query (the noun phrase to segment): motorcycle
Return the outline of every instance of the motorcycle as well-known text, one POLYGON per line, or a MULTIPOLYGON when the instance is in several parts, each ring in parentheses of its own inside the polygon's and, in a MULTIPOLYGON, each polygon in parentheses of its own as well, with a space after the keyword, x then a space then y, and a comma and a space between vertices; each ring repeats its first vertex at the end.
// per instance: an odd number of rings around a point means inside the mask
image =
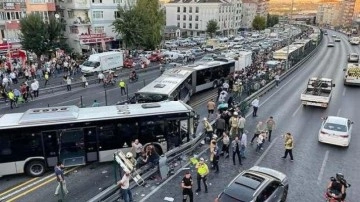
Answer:
POLYGON ((103 83, 104 85, 104 87, 110 86, 110 85, 114 86, 116 83, 116 79, 112 78, 114 79, 108 80, 110 79, 105 79, 103 83))
POLYGON ((135 76, 131 76, 130 75, 129 80, 130 84, 132 82, 137 82, 138 80, 138 76, 137 75, 135 76))
MULTIPOLYGON (((344 202, 346 201, 341 198, 343 198, 343 194, 341 193, 336 193, 337 191, 331 189, 327 189, 327 190, 325 194, 326 202, 344 202)), ((345 194, 346 196, 346 189, 352 186, 350 185, 352 184, 346 183, 348 182, 344 179, 340 181, 341 183, 345 188, 344 196, 345 194)), ((336 181, 336 179, 335 177, 331 177, 330 179, 332 182, 336 181)))

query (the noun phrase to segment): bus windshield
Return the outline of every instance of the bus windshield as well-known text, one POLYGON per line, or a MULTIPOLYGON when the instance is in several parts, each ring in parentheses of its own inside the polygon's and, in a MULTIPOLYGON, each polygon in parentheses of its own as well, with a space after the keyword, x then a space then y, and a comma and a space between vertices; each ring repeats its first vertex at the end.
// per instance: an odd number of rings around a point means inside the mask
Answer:
POLYGON ((168 99, 168 96, 167 95, 155 94, 141 93, 137 93, 136 95, 136 99, 138 103, 144 103, 157 102, 164 101, 168 99))

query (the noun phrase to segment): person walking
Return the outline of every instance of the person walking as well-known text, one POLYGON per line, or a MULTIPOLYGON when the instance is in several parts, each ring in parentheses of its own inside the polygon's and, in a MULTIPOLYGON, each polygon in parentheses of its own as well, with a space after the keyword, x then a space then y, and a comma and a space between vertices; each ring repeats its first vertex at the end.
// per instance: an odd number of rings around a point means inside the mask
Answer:
POLYGON ((241 116, 240 114, 239 116, 238 125, 239 135, 241 136, 244 132, 245 125, 246 121, 245 117, 241 116))
POLYGON ((216 128, 216 132, 217 136, 219 136, 220 137, 223 133, 225 131, 226 123, 224 118, 223 115, 219 115, 221 116, 216 120, 216 125, 215 123, 216 128))
POLYGON ((119 83, 119 87, 121 90, 121 95, 123 95, 123 91, 126 96, 126 91, 125 87, 126 89, 126 84, 124 80, 123 82, 122 78, 119 83))
POLYGON ((247 145, 247 136, 248 132, 246 129, 245 131, 241 136, 240 145, 241 143, 240 154, 241 158, 247 159, 246 158, 245 153, 247 145))
POLYGON ((143 146, 139 141, 138 139, 135 139, 133 143, 132 141, 132 146, 131 150, 133 153, 134 151, 136 155, 135 156, 136 160, 137 159, 140 157, 143 150, 143 146))
POLYGON ((71 78, 69 75, 66 80, 67 86, 67 91, 71 91, 71 82, 72 84, 71 78))
POLYGON ((125 202, 132 202, 133 200, 131 191, 129 186, 130 184, 129 182, 130 178, 130 172, 128 171, 126 171, 122 178, 118 183, 121 189, 121 192, 120 192, 125 202))
POLYGON ((290 132, 287 132, 284 139, 285 141, 285 153, 283 157, 281 158, 285 159, 289 153, 291 161, 295 160, 293 159, 293 155, 292 152, 294 145, 294 141, 292 136, 290 132))
POLYGON ((271 142, 271 135, 273 130, 275 129, 276 125, 276 124, 272 116, 271 115, 267 121, 266 120, 266 125, 268 133, 268 141, 271 142))
POLYGON ((196 164, 195 168, 197 169, 197 187, 198 187, 196 191, 197 193, 201 191, 201 182, 202 180, 205 188, 205 193, 208 193, 207 180, 207 176, 209 172, 209 171, 208 167, 204 161, 204 158, 200 158, 200 161, 196 164))
POLYGON ((98 82, 99 84, 104 81, 105 76, 104 75, 101 71, 98 75, 98 82))
POLYGON ((260 99, 256 98, 251 102, 251 104, 253 108, 253 117, 257 117, 257 113, 259 105, 259 100, 260 99))
POLYGON ((251 144, 253 144, 253 142, 255 139, 256 138, 261 134, 264 129, 263 128, 263 122, 259 121, 256 127, 254 135, 252 139, 251 140, 251 144))
POLYGON ((212 125, 211 125, 206 117, 204 117, 203 121, 205 130, 207 137, 208 140, 210 141, 212 137, 213 133, 213 129, 212 125))
POLYGON ((59 195, 59 191, 61 187, 62 189, 62 194, 63 194, 67 195, 69 192, 67 188, 66 182, 64 178, 64 170, 63 172, 64 165, 60 162, 58 162, 54 169, 55 175, 57 179, 58 183, 57 188, 56 186, 55 194, 53 195, 57 196, 59 195))
POLYGON ((15 95, 12 89, 11 88, 7 94, 7 96, 10 101, 10 108, 13 109, 13 104, 16 108, 17 106, 17 104, 15 100, 15 95))
POLYGON ((215 107, 216 109, 216 103, 215 105, 214 99, 211 99, 207 104, 208 114, 207 118, 209 119, 211 114, 212 116, 214 113, 215 107))
POLYGON ((222 150, 222 155, 226 154, 225 157, 226 158, 230 157, 229 156, 229 149, 230 139, 226 132, 223 132, 223 136, 222 143, 223 141, 222 150))
POLYGON ((235 161, 235 157, 236 155, 238 156, 239 164, 240 165, 242 165, 240 153, 240 147, 241 143, 238 136, 236 136, 234 140, 232 142, 232 148, 233 154, 232 158, 233 162, 233 165, 236 165, 235 161))
POLYGON ((233 138, 238 135, 238 124, 239 126, 238 121, 239 123, 238 113, 236 112, 234 112, 232 117, 231 117, 229 121, 230 131, 230 137, 233 138))
POLYGON ((182 180, 181 184, 183 191, 183 202, 186 202, 188 197, 189 197, 190 202, 193 202, 193 192, 192 190, 193 182, 190 171, 186 171, 185 175, 182 180))
POLYGON ((32 84, 31 82, 31 88, 33 92, 34 98, 38 97, 39 93, 39 84, 37 80, 35 78, 32 84))
POLYGON ((256 152, 258 152, 264 148, 262 148, 264 141, 265 143, 266 136, 266 132, 264 131, 260 133, 257 139, 257 145, 256 152))
POLYGON ((49 77, 49 73, 47 72, 45 72, 44 79, 45 77, 45 82, 44 86, 46 87, 47 83, 48 85, 49 77))

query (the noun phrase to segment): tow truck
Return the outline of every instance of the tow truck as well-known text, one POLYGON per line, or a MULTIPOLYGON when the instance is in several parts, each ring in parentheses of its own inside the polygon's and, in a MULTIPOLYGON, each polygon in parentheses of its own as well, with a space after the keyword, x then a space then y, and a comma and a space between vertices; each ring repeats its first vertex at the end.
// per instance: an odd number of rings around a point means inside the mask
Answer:
POLYGON ((333 91, 333 87, 335 87, 335 84, 334 84, 332 79, 327 78, 323 78, 313 77, 308 80, 307 86, 306 88, 302 93, 300 98, 302 102, 302 105, 305 106, 307 105, 320 107, 327 108, 331 99, 331 98, 333 91))

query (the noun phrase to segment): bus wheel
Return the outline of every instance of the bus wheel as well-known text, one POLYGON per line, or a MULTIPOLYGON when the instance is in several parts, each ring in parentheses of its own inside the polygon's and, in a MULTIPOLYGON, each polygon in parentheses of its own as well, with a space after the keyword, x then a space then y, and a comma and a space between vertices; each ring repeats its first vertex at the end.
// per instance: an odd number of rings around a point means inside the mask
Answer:
POLYGON ((45 172, 45 166, 44 162, 36 160, 34 161, 30 161, 30 162, 26 164, 25 171, 28 175, 35 177, 37 177, 43 175, 45 172))
POLYGON ((213 87, 214 89, 217 88, 217 84, 216 80, 213 84, 213 87))

